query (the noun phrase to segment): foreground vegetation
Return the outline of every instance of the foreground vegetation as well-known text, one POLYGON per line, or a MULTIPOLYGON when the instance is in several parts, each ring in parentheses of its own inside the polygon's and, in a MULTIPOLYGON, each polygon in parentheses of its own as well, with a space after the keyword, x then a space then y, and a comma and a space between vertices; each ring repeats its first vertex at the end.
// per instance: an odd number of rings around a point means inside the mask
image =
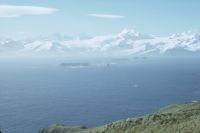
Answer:
POLYGON ((162 109, 158 112, 138 118, 129 118, 125 120, 120 120, 104 126, 91 129, 87 129, 87 128, 83 126, 77 127, 67 127, 63 125, 54 125, 49 127, 45 129, 40 129, 38 133, 200 133, 200 102, 195 102, 197 103, 180 104, 176 105, 172 105, 163 109, 162 109))

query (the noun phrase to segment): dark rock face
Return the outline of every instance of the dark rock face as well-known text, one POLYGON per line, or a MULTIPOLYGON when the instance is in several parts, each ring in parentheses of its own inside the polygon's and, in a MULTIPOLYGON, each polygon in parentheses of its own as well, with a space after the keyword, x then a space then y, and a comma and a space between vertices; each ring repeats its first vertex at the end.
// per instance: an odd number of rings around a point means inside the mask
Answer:
POLYGON ((197 102, 193 103, 185 104, 173 105, 168 107, 160 110, 159 112, 144 116, 145 117, 135 118, 129 118, 125 120, 122 120, 114 122, 104 126, 91 129, 87 129, 84 127, 66 127, 62 125, 57 125, 51 126, 45 129, 41 129, 38 133, 200 133, 200 102, 197 102))

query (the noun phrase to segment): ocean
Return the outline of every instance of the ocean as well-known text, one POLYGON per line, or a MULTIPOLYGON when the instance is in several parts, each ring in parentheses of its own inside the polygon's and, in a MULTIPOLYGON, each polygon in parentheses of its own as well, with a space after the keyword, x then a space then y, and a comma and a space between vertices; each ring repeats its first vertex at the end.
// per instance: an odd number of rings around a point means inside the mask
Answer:
POLYGON ((137 117, 157 111, 161 108, 170 104, 190 102, 195 101, 200 99, 200 58, 191 57, 187 57, 183 58, 173 58, 137 59, 130 61, 106 65, 101 62, 99 66, 98 61, 87 67, 82 67, 72 68, 60 66, 59 63, 66 62, 68 61, 64 59, 58 60, 35 60, 0 59, 0 129, 5 133, 37 133, 39 128, 43 128, 53 124, 61 123, 69 126, 84 125, 87 127, 94 127, 109 123, 114 121, 131 117, 137 117))

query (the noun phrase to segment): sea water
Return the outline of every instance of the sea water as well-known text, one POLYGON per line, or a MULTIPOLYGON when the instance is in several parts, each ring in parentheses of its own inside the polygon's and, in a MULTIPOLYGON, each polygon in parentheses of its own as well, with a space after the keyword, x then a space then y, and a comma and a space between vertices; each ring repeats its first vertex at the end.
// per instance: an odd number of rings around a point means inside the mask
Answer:
POLYGON ((60 61, 47 61, 49 62, 33 60, 24 61, 12 60, 1 60, 0 65, 0 129, 5 133, 37 133, 38 129, 41 128, 46 127, 52 124, 61 123, 69 126, 78 125, 84 125, 88 127, 94 127, 109 123, 117 120, 140 116, 151 113, 158 110, 160 108, 171 104, 195 101, 200 99, 200 60, 197 58, 172 58, 166 59, 160 58, 162 59, 145 59, 141 61, 133 61, 130 63, 126 63, 107 65, 99 65, 95 62, 97 65, 92 65, 88 67, 73 68, 63 67, 59 65, 60 61))

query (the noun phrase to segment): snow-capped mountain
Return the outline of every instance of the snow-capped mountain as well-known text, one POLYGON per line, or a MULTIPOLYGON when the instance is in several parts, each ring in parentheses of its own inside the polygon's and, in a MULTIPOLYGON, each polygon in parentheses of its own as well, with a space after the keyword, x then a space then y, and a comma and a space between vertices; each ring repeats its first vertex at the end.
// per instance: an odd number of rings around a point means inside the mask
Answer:
POLYGON ((14 52, 18 50, 19 49, 23 49, 24 48, 22 43, 14 40, 13 39, 5 38, 0 38, 0 52, 14 52))
POLYGON ((186 52, 196 52, 200 51, 200 35, 196 33, 190 32, 185 32, 177 34, 167 37, 159 37, 151 35, 143 34, 133 30, 125 29, 118 34, 114 35, 109 35, 83 38, 81 37, 64 37, 60 35, 52 36, 48 37, 44 37, 21 40, 16 41, 11 39, 5 39, 0 38, 0 52, 5 52, 10 51, 22 53, 51 53, 59 54, 57 53, 66 54, 102 54, 111 55, 109 54, 116 55, 129 55, 158 54, 181 53, 181 51, 185 53, 186 52))

